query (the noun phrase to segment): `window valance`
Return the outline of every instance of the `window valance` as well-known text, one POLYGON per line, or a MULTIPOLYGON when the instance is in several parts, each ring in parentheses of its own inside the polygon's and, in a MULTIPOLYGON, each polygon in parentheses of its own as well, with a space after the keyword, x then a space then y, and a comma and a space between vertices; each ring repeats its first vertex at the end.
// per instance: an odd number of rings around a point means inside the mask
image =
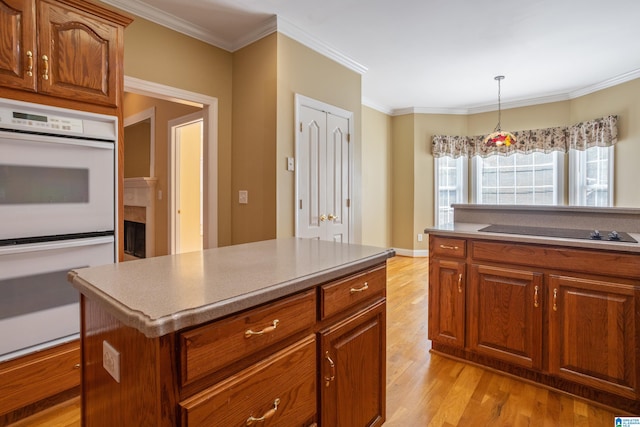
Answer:
POLYGON ((484 157, 495 154, 508 155, 515 153, 523 153, 540 152, 549 153, 555 151, 567 152, 570 148, 582 150, 595 146, 607 147, 617 143, 617 116, 610 115, 606 117, 590 121, 578 123, 569 127, 557 127, 513 132, 517 142, 508 146, 487 146, 484 142, 484 136, 457 136, 437 135, 433 136, 432 145, 432 153, 434 157, 442 157, 447 156, 455 158, 462 156, 472 157, 477 155, 484 157))

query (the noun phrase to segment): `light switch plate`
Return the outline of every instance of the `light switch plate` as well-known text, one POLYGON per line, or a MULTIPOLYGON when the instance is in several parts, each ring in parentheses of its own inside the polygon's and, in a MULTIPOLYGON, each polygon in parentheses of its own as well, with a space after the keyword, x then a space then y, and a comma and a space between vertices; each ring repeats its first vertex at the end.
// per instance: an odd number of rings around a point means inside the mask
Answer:
POLYGON ((287 171, 294 171, 294 158, 292 157, 287 157, 287 171))
POLYGON ((239 203, 242 204, 248 204, 248 191, 244 190, 240 190, 239 193, 239 203))
POLYGON ((105 340, 103 340, 103 368, 114 378, 116 382, 120 383, 120 353, 112 346, 105 340))

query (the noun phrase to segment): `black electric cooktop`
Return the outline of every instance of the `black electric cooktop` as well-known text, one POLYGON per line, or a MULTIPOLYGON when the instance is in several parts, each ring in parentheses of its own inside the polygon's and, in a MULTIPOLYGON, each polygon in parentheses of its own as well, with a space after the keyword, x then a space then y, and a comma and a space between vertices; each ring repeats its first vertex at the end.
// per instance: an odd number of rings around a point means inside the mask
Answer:
POLYGON ((524 235, 577 239, 582 239, 599 241, 616 242, 638 243, 638 241, 631 237, 628 233, 615 231, 575 229, 536 227, 511 225, 503 225, 497 224, 485 227, 477 231, 511 234, 524 235))

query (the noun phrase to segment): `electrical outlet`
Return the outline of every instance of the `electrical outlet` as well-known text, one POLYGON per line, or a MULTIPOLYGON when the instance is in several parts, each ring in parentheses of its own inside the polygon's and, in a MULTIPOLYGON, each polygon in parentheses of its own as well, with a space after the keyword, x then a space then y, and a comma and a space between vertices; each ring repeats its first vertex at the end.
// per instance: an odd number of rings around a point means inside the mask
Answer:
POLYGON ((418 234, 417 237, 418 242, 422 242, 423 240, 423 234, 418 234))
POLYGON ((114 378, 116 382, 120 383, 120 353, 112 346, 105 340, 103 340, 103 368, 114 378))

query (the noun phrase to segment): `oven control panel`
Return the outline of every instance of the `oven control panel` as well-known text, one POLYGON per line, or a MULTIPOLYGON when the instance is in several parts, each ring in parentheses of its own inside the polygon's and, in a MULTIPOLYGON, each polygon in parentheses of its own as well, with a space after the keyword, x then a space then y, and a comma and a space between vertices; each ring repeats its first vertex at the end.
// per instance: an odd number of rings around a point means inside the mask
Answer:
POLYGON ((53 131, 58 132, 83 133, 83 120, 71 117, 63 117, 54 115, 31 112, 27 110, 20 110, 0 107, 0 126, 4 127, 15 128, 17 127, 23 130, 30 130, 38 132, 44 132, 53 131))

